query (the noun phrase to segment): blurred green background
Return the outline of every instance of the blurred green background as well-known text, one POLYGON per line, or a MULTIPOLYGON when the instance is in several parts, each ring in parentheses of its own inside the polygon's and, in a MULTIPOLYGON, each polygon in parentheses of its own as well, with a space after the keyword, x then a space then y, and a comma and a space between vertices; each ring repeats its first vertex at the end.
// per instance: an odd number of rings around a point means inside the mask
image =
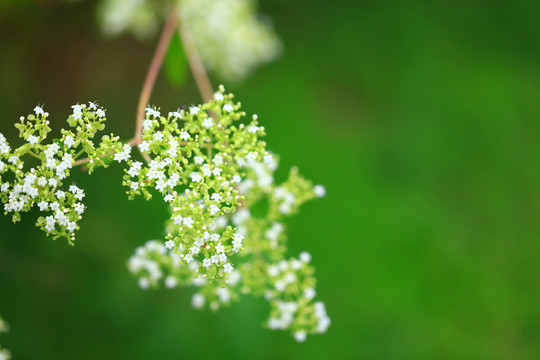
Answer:
MULTIPOLYGON (((271 17, 286 49, 281 59, 262 68, 244 82, 225 84, 250 113, 257 113, 267 129, 269 148, 281 155, 280 178, 295 164, 312 181, 326 185, 328 197, 305 205, 300 214, 289 223, 290 256, 309 250, 317 270, 319 298, 325 302, 333 323, 327 334, 297 344, 288 334, 262 329, 269 308, 263 300, 245 296, 241 302, 218 312, 192 310, 189 304, 193 289, 141 291, 124 264, 136 246, 160 235, 167 210, 160 202, 128 201, 122 187, 120 166, 88 176, 75 170, 73 179, 85 189, 87 210, 74 248, 47 238, 33 226, 33 214, 14 226, 8 217, 0 216, 0 314, 11 324, 11 332, 0 337, 1 344, 12 351, 16 359, 521 359, 540 359, 540 39, 540 1, 403 2, 295 0, 262 0, 261 11, 271 17)), ((57 0, 0 0, 0 91, 1 131, 14 143, 13 123, 40 103, 51 113, 55 129, 62 127, 73 102, 96 100, 107 109, 108 129, 128 139, 132 134, 137 98, 156 43, 141 43, 128 36, 107 40, 98 33, 94 1, 67 3, 57 0)), ((160 76, 151 102, 166 109, 200 101, 192 79, 183 87, 172 87, 160 76)))

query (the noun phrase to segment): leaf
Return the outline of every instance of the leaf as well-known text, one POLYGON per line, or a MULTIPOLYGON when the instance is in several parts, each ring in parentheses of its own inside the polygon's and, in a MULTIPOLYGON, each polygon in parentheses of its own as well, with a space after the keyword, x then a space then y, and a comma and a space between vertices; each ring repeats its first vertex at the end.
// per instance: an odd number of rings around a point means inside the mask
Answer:
POLYGON ((184 50, 180 39, 178 34, 174 34, 168 49, 164 62, 164 68, 166 76, 171 85, 178 86, 182 85, 185 82, 187 73, 187 62, 184 50))

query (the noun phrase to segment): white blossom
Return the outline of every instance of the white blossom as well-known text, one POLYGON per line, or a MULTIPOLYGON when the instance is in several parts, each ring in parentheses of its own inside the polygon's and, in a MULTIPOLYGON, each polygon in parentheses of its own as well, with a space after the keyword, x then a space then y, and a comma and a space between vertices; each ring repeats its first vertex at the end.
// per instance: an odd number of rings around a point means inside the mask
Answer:
POLYGON ((314 190, 315 195, 318 197, 324 197, 326 195, 326 191, 324 186, 322 185, 315 185, 313 190, 314 190))
POLYGON ((209 118, 207 118, 203 120, 202 125, 204 127, 208 129, 213 126, 213 120, 209 118))

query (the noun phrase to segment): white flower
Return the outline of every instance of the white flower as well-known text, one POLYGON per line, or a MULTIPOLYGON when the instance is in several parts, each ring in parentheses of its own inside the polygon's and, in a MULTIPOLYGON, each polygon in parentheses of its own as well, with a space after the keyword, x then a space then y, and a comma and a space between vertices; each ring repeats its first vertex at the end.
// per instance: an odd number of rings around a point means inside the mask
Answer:
POLYGON ((204 127, 208 129, 213 126, 213 122, 212 119, 208 118, 207 118, 203 120, 202 125, 204 127))
POLYGON ((292 269, 296 271, 300 269, 302 265, 302 262, 296 259, 293 259, 290 264, 292 269))
POLYGON ((177 111, 173 112, 169 112, 169 116, 175 117, 176 118, 181 119, 181 113, 177 111))
POLYGON ((174 288, 178 285, 178 281, 174 276, 170 275, 165 280, 165 286, 168 288, 174 288))
POLYGON ((140 151, 143 152, 147 152, 149 151, 149 147, 150 145, 147 141, 143 141, 139 146, 140 151))
POLYGON ((186 131, 182 131, 180 135, 180 139, 181 138, 185 141, 186 141, 191 137, 189 133, 186 131))
POLYGON ((264 154, 263 160, 266 165, 272 165, 274 162, 273 156, 269 154, 265 155, 264 154))
POLYGON ((296 341, 299 342, 304 342, 306 339, 306 333, 303 331, 296 331, 294 335, 296 341))
POLYGON ((218 193, 214 193, 213 195, 212 193, 211 199, 218 202, 222 200, 222 198, 220 194, 218 193))
POLYGON ((258 158, 258 154, 255 152, 249 152, 245 157, 246 161, 251 164, 253 164, 257 159, 258 158))
POLYGON ((153 136, 153 140, 156 141, 161 142, 163 139, 163 133, 162 133, 160 131, 156 132, 153 136))
POLYGON ((190 114, 193 115, 197 115, 200 110, 200 108, 196 106, 192 107, 190 109, 190 114))
POLYGON ((65 198, 65 193, 64 191, 58 190, 55 194, 55 195, 58 199, 62 199, 65 198))
POLYGON ((166 182, 162 180, 158 180, 156 183, 155 189, 161 192, 163 192, 165 190, 166 186, 166 182))
POLYGON ((226 104, 223 106, 223 110, 230 113, 230 112, 234 110, 233 106, 229 104, 226 104))
POLYGON ((315 185, 313 189, 316 196, 319 197, 324 197, 326 195, 326 191, 324 186, 322 185, 315 185))
POLYGON ((224 99, 224 98, 223 94, 222 94, 218 92, 217 91, 214 95, 214 99, 218 101, 223 101, 224 99))
POLYGON ((218 243, 215 247, 217 253, 224 253, 225 249, 224 251, 224 246, 220 243, 218 243))
POLYGON ((131 147, 129 144, 125 144, 122 151, 116 154, 115 153, 114 160, 115 160, 119 162, 126 161, 130 158, 131 147))
POLYGON ((313 288, 309 288, 305 290, 303 294, 305 295, 303 296, 310 300, 315 297, 316 293, 316 292, 313 288))
POLYGON ((149 129, 153 126, 153 121, 149 119, 147 119, 143 121, 143 130, 145 131, 149 129))
POLYGON ((178 173, 173 173, 167 182, 167 185, 173 188, 178 185, 178 184, 180 180, 180 175, 179 177, 178 173))
POLYGON ((66 227, 67 230, 71 232, 72 232, 76 230, 76 223, 74 222, 68 222, 68 223, 66 227))
POLYGON ((90 109, 95 110, 97 109, 97 104, 93 103, 94 102, 89 102, 89 105, 90 109))
POLYGON ((5 154, 9 152, 10 150, 10 146, 6 143, 0 143, 0 154, 5 154))
POLYGON ((195 156, 194 159, 195 164, 200 165, 204 162, 204 159, 203 158, 199 156, 195 156))
POLYGON ((35 145, 38 141, 38 138, 36 136, 32 135, 30 135, 27 140, 31 145, 35 145))
POLYGON ((219 176, 221 173, 222 169, 221 168, 217 168, 217 167, 213 169, 212 172, 214 176, 219 176))
POLYGON ((191 217, 187 217, 183 219, 183 224, 188 227, 191 228, 192 228, 192 226, 194 222, 191 217))
POLYGON ((282 281, 276 281, 274 285, 277 291, 281 292, 285 291, 286 287, 286 283, 282 281))
POLYGON ((51 178, 48 180, 48 184, 53 187, 56 187, 57 185, 57 180, 53 178, 51 178))
POLYGON ((198 172, 193 172, 190 174, 190 178, 191 178, 193 182, 201 182, 203 178, 202 177, 198 172))
POLYGON ((149 279, 145 277, 141 277, 140 279, 139 277, 138 283, 141 288, 145 290, 149 288, 150 284, 149 279))
POLYGON ((53 216, 48 216, 45 218, 46 222, 45 228, 48 232, 52 232, 53 231, 55 227, 56 221, 53 216))
POLYGON ((74 139, 71 135, 67 135, 64 141, 64 144, 68 147, 66 148, 71 148, 75 143, 74 139))
POLYGON ((164 197, 164 201, 166 202, 170 202, 174 200, 174 196, 172 194, 168 194, 164 197))
POLYGON ((223 268, 223 271, 226 273, 231 273, 232 269, 233 271, 233 267, 230 263, 226 263, 223 268))
POLYGON ((97 116, 100 118, 104 118, 105 116, 105 111, 102 109, 98 109, 96 112, 97 116))
POLYGON ((218 288, 216 292, 217 292, 218 297, 221 302, 228 302, 230 299, 231 298, 229 289, 227 288, 218 288))
POLYGON ((232 181, 235 183, 240 183, 242 180, 241 176, 239 175, 234 175, 232 181))
POLYGON ((194 255, 198 255, 200 251, 200 246, 195 245, 193 246, 188 250, 194 255))
POLYGON ((144 110, 146 111, 146 116, 153 116, 155 118, 159 118, 161 116, 159 111, 150 107, 148 107, 144 110))
POLYGON ((209 266, 210 268, 212 262, 211 259, 205 258, 202 265, 207 269, 209 269, 209 266))
POLYGON ((48 204, 49 206, 48 202, 46 202, 42 200, 42 201, 37 204, 40 210, 40 211, 44 211, 48 209, 48 204))
POLYGON ((188 264, 193 261, 193 256, 190 254, 188 254, 184 256, 184 262, 185 260, 187 264, 188 262, 188 264))
POLYGON ((177 215, 172 218, 173 219, 173 223, 176 225, 180 226, 182 225, 183 217, 179 215, 177 215))
POLYGON ((260 127, 253 125, 254 126, 250 126, 248 130, 251 133, 257 133, 260 129, 260 127))
POLYGON ((212 216, 219 212, 219 207, 213 204, 211 206, 210 204, 209 210, 210 208, 210 213, 212 216))
POLYGON ((132 162, 130 169, 126 172, 132 177, 134 177, 139 174, 139 173, 141 169, 142 163, 138 161, 134 161, 136 162, 132 162))
POLYGON ((16 165, 16 164, 19 159, 19 157, 15 155, 11 156, 8 160, 8 162, 14 165, 16 165))
POLYGON ((139 183, 137 182, 132 182, 132 185, 131 183, 130 187, 133 191, 137 191, 139 187, 139 183))
POLYGON ((73 207, 74 209, 79 215, 83 213, 85 209, 84 205, 81 203, 76 203, 73 207))
POLYGON ((73 185, 71 187, 70 185, 69 191, 73 193, 74 197, 80 201, 81 200, 85 197, 84 190, 78 188, 77 186, 73 185))
POLYGON ((175 242, 172 240, 167 240, 169 241, 165 242, 165 247, 168 249, 173 249, 175 245, 175 242))
POLYGON ((202 172, 204 176, 210 176, 211 174, 212 173, 208 164, 204 164, 201 169, 202 172))
POLYGON ((192 299, 191 303, 194 308, 199 309, 203 307, 205 302, 205 296, 200 293, 195 293, 192 298, 192 299))
POLYGON ((279 267, 275 265, 270 265, 272 266, 269 266, 267 271, 269 276, 274 277, 278 276, 280 273, 280 271, 279 267))
POLYGON ((73 112, 72 117, 77 120, 80 120, 82 117, 82 106, 78 104, 72 106, 73 112))
POLYGON ((38 106, 37 105, 34 109, 34 111, 36 115, 39 114, 44 114, 44 111, 42 107, 38 106))
POLYGON ((213 159, 212 162, 217 166, 222 165, 223 163, 223 157, 221 155, 217 154, 216 154, 213 159))
POLYGON ((311 255, 307 252, 304 251, 300 253, 299 257, 301 261, 307 263, 311 261, 311 255))

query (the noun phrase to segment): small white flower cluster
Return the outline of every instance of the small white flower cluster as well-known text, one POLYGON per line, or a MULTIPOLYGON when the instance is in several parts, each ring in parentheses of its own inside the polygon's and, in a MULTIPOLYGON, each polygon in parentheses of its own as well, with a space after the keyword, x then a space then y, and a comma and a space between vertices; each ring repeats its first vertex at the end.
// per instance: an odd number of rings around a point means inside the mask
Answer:
POLYGON ((252 0, 182 0, 179 4, 179 15, 189 30, 205 64, 209 69, 213 70, 226 80, 238 80, 247 76, 259 65, 272 61, 281 53, 282 45, 275 33, 271 24, 267 19, 263 20, 256 14, 256 2, 252 0))
MULTIPOLYGON (((280 54, 282 46, 269 21, 258 16, 256 12, 256 2, 252 0, 173 0, 169 2, 176 5, 181 22, 189 31, 205 65, 227 80, 238 80, 243 78, 253 71, 258 65, 272 61, 280 54)), ((108 35, 117 35, 123 32, 131 32, 139 38, 145 38, 154 34, 163 18, 167 1, 158 2, 149 0, 103 0, 100 6, 99 13, 103 32, 108 35)), ((212 119, 207 119, 206 124, 210 126, 212 119)))
MULTIPOLYGON (((194 285, 201 288, 192 296, 192 307, 201 308, 206 305, 214 310, 238 298, 241 293, 263 296, 270 302, 272 310, 268 328, 291 331, 297 341, 305 341, 307 334, 324 333, 331 322, 321 302, 313 303, 316 293, 310 254, 302 252, 298 259, 284 260, 287 252, 284 219, 297 212, 301 204, 311 199, 321 196, 322 185, 314 186, 293 168, 285 182, 278 185, 274 183, 274 173, 277 168, 277 156, 267 152, 257 137, 264 134, 264 128, 259 126, 255 115, 249 125, 236 125, 229 118, 240 116, 239 110, 221 90, 210 104, 203 104, 164 118, 154 109, 148 109, 144 135, 145 152, 155 157, 147 168, 133 161, 125 177, 125 185, 137 183, 140 189, 152 188, 158 190, 171 207, 171 217, 165 226, 167 235, 164 243, 150 242, 138 249, 129 261, 129 269, 139 280, 139 285, 144 288, 163 286, 170 288, 183 285, 194 285), (266 213, 253 216, 251 209, 262 203, 268 203, 266 213), (184 173, 169 184, 173 174, 171 167, 184 173), (204 126, 209 113, 214 113, 211 127, 204 126), (176 139, 182 133, 190 134, 184 139, 176 139), (174 158, 170 158, 170 148, 175 148, 174 158), (229 261, 234 256, 234 271, 229 261)), ((135 195, 137 191, 130 190, 130 194, 135 195)))
MULTIPOLYGON (((7 349, 3 349, 1 345, 0 346, 0 360, 7 360, 11 359, 11 353, 7 349)), ((9 327, 7 323, 0 317, 0 333, 9 331, 9 327)))
POLYGON ((243 236, 231 227, 220 233, 216 233, 213 221, 220 215, 233 212, 241 200, 235 187, 241 180, 239 164, 249 159, 262 158, 267 154, 263 143, 257 137, 264 135, 264 129, 257 127, 257 119, 253 119, 248 126, 235 124, 244 115, 239 110, 239 105, 232 104, 232 94, 225 95, 222 86, 214 99, 208 103, 171 113, 166 118, 155 108, 146 108, 146 117, 143 123, 143 135, 139 150, 152 158, 146 167, 141 162, 128 160, 129 167, 124 178, 124 184, 130 188, 128 192, 131 198, 137 195, 144 195, 147 199, 152 196, 151 191, 157 190, 165 202, 171 206, 172 212, 171 216, 172 228, 167 237, 167 247, 176 249, 182 260, 187 264, 197 260, 200 265, 195 271, 195 275, 200 274, 223 282, 233 270, 233 265, 229 261, 229 257, 239 252, 242 247, 243 236), (248 131, 255 126, 258 131, 248 131))
POLYGON ((72 105, 73 111, 67 121, 76 131, 62 130, 63 137, 48 144, 43 144, 50 130, 48 116, 41 106, 35 106, 34 113, 26 118, 22 117, 16 125, 25 143, 18 148, 12 150, 4 136, 0 133, 0 198, 4 204, 5 214, 11 213, 14 222, 20 221, 20 212, 27 212, 36 205, 42 214, 38 219, 36 225, 54 238, 65 237, 71 245, 75 239, 74 231, 78 228, 77 223, 85 209, 82 201, 85 195, 83 190, 74 185, 63 188, 63 184, 70 172, 76 159, 85 152, 103 163, 102 156, 113 151, 117 151, 119 145, 113 140, 102 141, 99 148, 95 148, 92 139, 98 130, 103 130, 105 111, 94 103, 72 105), (28 155, 37 158, 38 165, 25 169, 26 163, 32 164, 32 160, 24 162, 22 158, 28 155))
POLYGON ((307 334, 324 332, 330 323, 322 303, 312 303, 315 293, 315 281, 309 253, 301 253, 299 259, 284 260, 287 252, 284 219, 296 213, 303 202, 325 195, 324 187, 313 184, 301 176, 296 168, 291 169, 288 179, 280 185, 275 184, 274 173, 277 168, 277 157, 266 150, 266 143, 259 139, 266 134, 256 115, 246 122, 238 104, 221 87, 211 102, 170 113, 165 117, 155 108, 147 108, 139 149, 147 161, 147 165, 131 158, 131 145, 121 143, 116 136, 103 136, 97 148, 93 141, 95 134, 104 129, 105 111, 93 103, 72 106, 73 112, 67 120, 73 131, 62 129, 62 137, 44 145, 49 129, 48 115, 39 105, 33 114, 15 124, 26 143, 15 149, 11 148, 4 136, 0 133, 0 195, 6 213, 11 213, 14 221, 20 221, 20 212, 29 211, 35 204, 43 214, 36 225, 54 238, 63 237, 73 244, 78 223, 85 208, 83 204, 84 191, 75 185, 63 187, 73 165, 85 163, 89 171, 114 161, 127 163, 123 181, 130 199, 142 194, 147 200, 157 193, 170 208, 172 214, 166 225, 166 235, 163 242, 154 240, 137 249, 128 264, 130 271, 139 278, 139 285, 144 289, 161 285, 171 288, 181 285, 193 285, 200 288, 192 299, 193 306, 199 308, 207 304, 212 310, 237 299, 240 293, 264 296, 271 303, 272 311, 268 324, 270 328, 291 331, 298 341, 304 341, 307 334), (22 157, 28 155, 37 158, 38 165, 26 170, 22 157), (84 154, 86 159, 77 161, 84 154))
POLYGON ((106 0, 101 2, 99 9, 99 18, 102 30, 107 36, 115 36, 123 32, 130 31, 137 37, 143 39, 148 37, 156 32, 159 24, 161 13, 157 12, 157 9, 151 1, 143 0, 106 0))
POLYGON ((307 332, 324 333, 330 324, 330 319, 327 315, 324 304, 320 302, 313 303, 312 300, 316 294, 314 287, 315 280, 312 275, 314 271, 309 264, 311 257, 307 252, 303 252, 298 259, 283 260, 268 267, 268 275, 273 288, 265 291, 265 298, 272 303, 271 317, 268 321, 268 327, 272 329, 291 329, 297 341, 301 342, 305 340, 307 332))
POLYGON ((179 256, 169 244, 164 244, 156 240, 150 240, 143 246, 137 248, 134 255, 129 258, 128 265, 129 270, 138 277, 138 281, 139 285, 142 289, 155 288, 161 285, 171 289, 175 288, 179 285, 192 285, 199 288, 198 292, 193 295, 192 304, 195 308, 200 308, 208 301, 211 308, 217 310, 220 304, 230 304, 231 298, 237 299, 236 294, 230 289, 239 283, 241 276, 239 270, 233 270, 229 277, 227 287, 215 287, 206 277, 201 276, 194 278, 193 273, 200 265, 195 259, 188 264, 183 263, 179 256))

